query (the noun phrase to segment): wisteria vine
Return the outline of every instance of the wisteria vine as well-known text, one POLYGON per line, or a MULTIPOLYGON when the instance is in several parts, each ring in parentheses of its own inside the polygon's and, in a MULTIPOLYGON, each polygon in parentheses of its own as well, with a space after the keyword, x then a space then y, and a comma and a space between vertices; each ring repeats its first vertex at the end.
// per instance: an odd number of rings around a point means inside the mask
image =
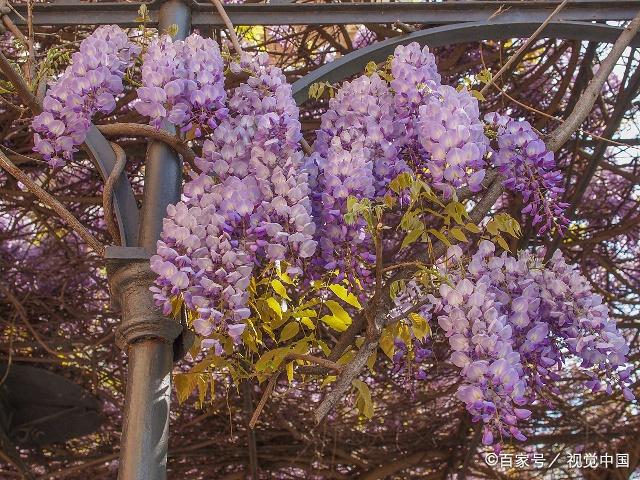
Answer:
MULTIPOLYGON (((228 94, 224 87, 225 65, 216 41, 193 34, 183 41, 164 35, 152 42, 142 57, 141 82, 133 107, 156 128, 173 123, 182 139, 201 139, 201 149, 179 202, 169 207, 151 267, 158 276, 152 292, 166 315, 186 307, 194 330, 219 353, 219 338, 231 338, 236 346, 242 343, 248 320, 257 314, 256 283, 272 265, 284 270, 290 285, 321 290, 328 284, 348 292, 340 296, 348 305, 308 301, 299 322, 312 330, 318 328, 310 318, 320 317, 313 308, 327 308, 343 322, 363 303, 374 298, 382 277, 380 252, 395 250, 401 260, 410 256, 398 230, 385 235, 384 214, 379 213, 380 228, 373 232, 370 220, 351 212, 361 200, 396 219, 419 207, 421 221, 440 229, 438 206, 457 201, 457 191, 466 187, 472 195, 481 191, 488 168, 501 174, 505 188, 521 196, 524 210, 540 233, 565 230, 563 190, 554 156, 528 122, 493 113, 481 119, 478 101, 471 91, 443 84, 431 52, 415 43, 398 47, 389 61, 336 88, 324 114, 310 155, 303 154, 301 126, 291 88, 281 70, 269 65, 266 54, 230 59, 228 70, 244 80, 228 94), (403 175, 436 192, 429 208, 412 192, 391 185, 403 175)), ((518 422, 531 416, 528 404, 547 401, 562 367, 579 357, 589 390, 610 392, 619 385, 626 400, 633 400, 630 369, 626 366, 627 344, 603 304, 574 266, 568 265, 558 251, 544 264, 542 252, 497 253, 495 244, 479 237, 472 243, 459 231, 454 237, 462 243, 449 248, 444 266, 434 273, 439 289, 412 279, 394 294, 396 313, 427 299, 417 315, 443 330, 451 350, 449 361, 460 369, 461 383, 456 395, 483 430, 482 443, 500 445, 506 438, 525 439, 518 422)), ((85 139, 93 114, 113 112, 117 96, 123 92, 123 77, 141 51, 119 27, 101 27, 83 41, 66 72, 49 88, 42 113, 33 119, 35 148, 54 167, 62 166, 85 139)), ((394 338, 393 370, 400 371, 409 361, 419 363, 413 379, 423 381, 434 358, 424 325, 419 327, 422 338, 394 338)), ((280 334, 280 342, 296 338, 300 326, 280 334)), ((280 298, 293 302, 280 280, 275 283, 280 298)), ((278 302, 270 307, 284 317, 284 309, 278 302)), ((470 232, 480 235, 483 229, 474 224, 470 232)), ((328 314, 324 322, 338 329, 328 314)))

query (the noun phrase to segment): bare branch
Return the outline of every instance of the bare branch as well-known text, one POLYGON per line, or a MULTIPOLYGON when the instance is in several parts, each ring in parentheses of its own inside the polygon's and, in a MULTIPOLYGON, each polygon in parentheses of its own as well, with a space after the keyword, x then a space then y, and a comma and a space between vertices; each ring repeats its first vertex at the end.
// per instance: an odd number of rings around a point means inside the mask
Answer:
POLYGON ((580 97, 571 113, 564 123, 557 128, 550 136, 547 142, 547 147, 552 151, 557 151, 580 127, 583 121, 589 114, 598 97, 603 86, 624 51, 629 45, 640 29, 640 11, 619 36, 606 59, 602 62, 598 70, 580 97))
POLYGON ((3 168, 15 178, 24 184, 28 190, 32 193, 44 204, 58 214, 61 218, 74 231, 97 253, 102 256, 104 253, 104 247, 75 217, 72 213, 63 206, 60 202, 38 185, 26 174, 21 170, 0 150, 0 166, 3 168))

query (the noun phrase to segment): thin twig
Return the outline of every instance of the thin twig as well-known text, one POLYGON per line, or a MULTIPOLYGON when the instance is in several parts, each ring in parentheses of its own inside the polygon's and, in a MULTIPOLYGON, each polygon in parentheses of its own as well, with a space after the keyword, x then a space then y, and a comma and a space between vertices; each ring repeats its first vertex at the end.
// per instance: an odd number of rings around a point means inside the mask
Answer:
POLYGON ((330 360, 315 356, 304 354, 292 353, 288 353, 283 363, 294 360, 300 360, 310 362, 329 369, 332 370, 338 371, 338 372, 342 370, 342 366, 330 360))
POLYGON ((219 0, 211 0, 216 9, 221 17, 227 29, 230 38, 234 48, 237 54, 241 56, 244 53, 238 39, 235 29, 222 4, 219 0))
POLYGON ((48 353, 56 357, 60 357, 62 355, 72 355, 68 352, 56 351, 50 348, 44 341, 29 321, 28 317, 23 305, 11 291, 0 284, 0 291, 14 307, 18 315, 34 338, 39 345, 48 353))
POLYGON ((617 62, 636 35, 640 29, 640 12, 639 12, 630 23, 622 32, 614 44, 610 52, 602 63, 575 105, 574 109, 564 123, 557 128, 550 136, 546 143, 549 150, 556 151, 579 129, 582 123, 590 112, 598 97, 605 82, 614 68, 617 62))
POLYGON ((29 48, 28 41, 26 37, 22 32, 15 24, 8 15, 2 15, 2 21, 7 29, 11 32, 22 45, 27 49, 29 48))
POLYGON ((263 409, 276 384, 278 378, 282 370, 278 369, 277 371, 273 373, 257 406, 255 410, 249 423, 249 428, 253 429, 254 428, 263 409))
POLYGON ((0 166, 4 169, 19 181, 45 205, 50 208, 61 217, 62 220, 85 241, 88 246, 101 256, 104 254, 104 246, 80 223, 78 219, 55 198, 41 187, 25 173, 21 170, 0 150, 0 166))
POLYGON ((14 86, 18 94, 34 114, 39 114, 42 110, 40 103, 37 99, 20 73, 16 71, 5 56, 0 51, 0 70, 14 86))
MULTIPOLYGON (((543 111, 539 110, 516 99, 510 95, 500 87, 494 84, 493 87, 495 88, 503 95, 511 101, 524 108, 532 112, 547 118, 558 122, 561 124, 565 122, 565 120, 559 117, 551 115, 543 111)), ((576 130, 597 140, 603 141, 616 146, 631 148, 640 148, 639 146, 635 146, 622 143, 615 140, 606 138, 598 135, 590 131, 581 128, 576 130)))
POLYGON ((35 61, 34 40, 33 17, 33 0, 27 0, 27 18, 28 32, 27 41, 28 55, 26 64, 25 69, 25 73, 27 78, 30 84, 32 82, 35 75, 35 61))
POLYGON ((536 40, 538 36, 546 27, 557 13, 565 7, 569 0, 565 0, 560 4, 556 8, 534 32, 510 58, 482 89, 480 93, 484 95, 487 91, 492 83, 500 77, 513 64, 532 42, 536 40))
POLYGON ((194 151, 190 148, 178 137, 162 129, 157 129, 152 126, 134 123, 112 123, 103 125, 96 125, 96 127, 101 133, 107 137, 121 137, 132 136, 130 137, 140 136, 163 142, 173 149, 182 156, 184 161, 195 169, 194 161, 196 156, 194 151))
POLYGON ((110 143, 116 157, 114 166, 105 182, 103 193, 103 206, 106 225, 108 230, 116 244, 120 244, 121 240, 118 225, 114 217, 113 198, 114 188, 118 179, 124 170, 126 163, 126 156, 124 151, 117 143, 110 143))

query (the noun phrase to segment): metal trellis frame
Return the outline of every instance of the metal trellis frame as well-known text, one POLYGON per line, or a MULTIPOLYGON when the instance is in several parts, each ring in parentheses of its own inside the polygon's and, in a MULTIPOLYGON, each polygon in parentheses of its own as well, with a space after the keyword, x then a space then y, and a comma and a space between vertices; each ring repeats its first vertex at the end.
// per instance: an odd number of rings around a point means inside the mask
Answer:
MULTIPOLYGON (((499 21, 504 23, 513 22, 543 22, 561 0, 541 0, 533 2, 512 1, 474 1, 464 0, 453 2, 380 2, 364 3, 354 2, 332 3, 280 3, 258 4, 254 3, 225 5, 225 9, 234 25, 333 25, 406 22, 439 25, 463 22, 499 21)), ((34 3, 34 25, 84 25, 117 24, 123 26, 135 26, 136 13, 141 3, 111 2, 85 2, 77 0, 65 0, 48 3, 34 3)), ((556 16, 557 21, 590 21, 629 20, 635 15, 638 5, 637 0, 572 0, 556 16)), ((193 27, 223 27, 224 23, 211 3, 189 0, 188 5, 191 12, 193 27)), ((151 27, 159 23, 159 13, 162 0, 147 2, 151 27)), ((24 24, 25 20, 14 13, 12 19, 19 24, 24 24)), ((26 17, 26 5, 15 6, 22 15, 26 17)))

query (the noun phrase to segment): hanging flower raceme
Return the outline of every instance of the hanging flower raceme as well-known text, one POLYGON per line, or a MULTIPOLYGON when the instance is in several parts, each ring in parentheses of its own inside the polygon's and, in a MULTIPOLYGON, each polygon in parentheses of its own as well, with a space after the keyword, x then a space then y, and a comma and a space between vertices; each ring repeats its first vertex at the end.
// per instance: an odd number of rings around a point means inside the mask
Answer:
POLYGON ((72 63, 56 82, 52 84, 43 101, 43 112, 35 117, 32 124, 34 131, 34 151, 39 152, 52 167, 60 167, 70 160, 76 147, 84 142, 93 115, 98 112, 105 114, 112 112, 116 106, 116 96, 123 92, 123 79, 126 69, 132 65, 135 57, 140 53, 140 47, 129 41, 125 32, 119 26, 102 26, 81 42, 79 50, 72 55, 72 63))
POLYGON ((291 89, 280 69, 268 66, 265 54, 256 58, 246 57, 232 68, 250 74, 248 81, 236 88, 229 102, 229 114, 216 129, 210 140, 205 141, 202 156, 195 161, 204 172, 187 183, 183 200, 169 209, 158 248, 158 254, 152 258, 152 269, 159 274, 154 290, 156 300, 170 312, 174 298, 182 296, 186 306, 197 315, 194 324, 196 332, 206 337, 216 329, 237 339, 244 329, 244 322, 251 314, 248 304, 248 287, 252 275, 257 274, 270 262, 285 261, 289 266, 289 273, 300 273, 305 260, 313 255, 316 246, 306 174, 302 172, 302 154, 299 144, 301 138, 298 110, 292 97, 291 89))
POLYGON ((418 139, 425 152, 423 159, 417 159, 417 169, 426 168, 434 187, 441 191, 446 199, 451 198, 455 189, 467 185, 472 192, 479 192, 485 175, 485 156, 489 147, 489 141, 484 134, 484 126, 480 120, 478 101, 466 90, 459 90, 447 85, 442 85, 426 99, 426 104, 419 107, 418 129, 418 139))
POLYGON ((434 310, 452 348, 451 362, 460 368, 464 381, 457 394, 476 421, 484 421, 484 444, 500 443, 505 438, 526 439, 516 424, 518 420, 528 418, 531 412, 521 407, 532 402, 547 390, 555 391, 553 383, 561 378, 552 368, 559 369, 569 361, 567 353, 582 359, 581 369, 591 378, 586 385, 594 391, 605 390, 611 394, 613 384, 618 384, 628 400, 634 399, 629 386, 630 369, 626 365, 627 343, 608 316, 607 309, 575 267, 566 264, 560 252, 556 252, 548 264, 542 264, 543 251, 538 255, 523 251, 515 258, 505 253, 495 256, 492 242, 482 241, 478 249, 462 272, 459 265, 461 251, 451 253, 454 263, 448 271, 453 286, 443 284, 434 310))
POLYGON ((224 86, 224 66, 218 45, 214 40, 202 37, 195 33, 183 40, 173 41, 169 35, 164 35, 152 42, 143 57, 142 78, 143 86, 136 90, 140 101, 134 105, 137 110, 141 114, 150 118, 150 124, 158 128, 167 120, 184 132, 191 131, 194 137, 201 137, 203 128, 214 129, 226 115, 227 111, 225 107, 226 93, 224 86))
POLYGON ((347 210, 347 199, 351 196, 358 199, 375 198, 377 191, 381 193, 395 175, 387 166, 401 167, 397 150, 392 142, 397 135, 397 126, 394 122, 392 97, 386 82, 376 74, 370 76, 363 76, 344 84, 330 102, 328 111, 322 116, 321 125, 314 147, 315 151, 310 160, 317 166, 318 176, 315 212, 322 227, 319 231, 319 243, 321 250, 320 264, 327 270, 338 270, 352 281, 358 277, 364 285, 371 277, 370 264, 375 262, 370 236, 366 232, 364 220, 359 219, 352 225, 347 225, 343 218, 347 210), (375 175, 376 166, 382 166, 375 175))
POLYGON ((548 151, 544 143, 528 122, 514 120, 507 116, 492 113, 485 116, 485 121, 496 130, 498 147, 493 162, 501 174, 505 176, 504 186, 510 190, 521 194, 525 205, 521 211, 532 218, 533 226, 538 228, 538 233, 544 233, 554 226, 563 234, 568 222, 563 213, 568 204, 560 202, 564 191, 561 172, 557 170, 553 152, 548 151))
POLYGON ((480 120, 477 100, 467 92, 441 85, 434 58, 427 48, 414 43, 396 49, 390 61, 390 74, 382 71, 362 76, 341 86, 322 117, 311 161, 318 173, 316 203, 316 210, 319 221, 319 239, 322 255, 320 262, 327 270, 338 270, 341 276, 347 275, 352 283, 362 283, 364 291, 372 281, 371 268, 375 261, 373 242, 362 218, 350 226, 341 219, 347 211, 347 198, 351 196, 357 199, 379 199, 391 193, 389 183, 402 172, 412 172, 430 182, 449 199, 455 189, 467 185, 474 192, 479 191, 485 172, 485 157, 490 142, 484 135, 484 126, 480 120))

